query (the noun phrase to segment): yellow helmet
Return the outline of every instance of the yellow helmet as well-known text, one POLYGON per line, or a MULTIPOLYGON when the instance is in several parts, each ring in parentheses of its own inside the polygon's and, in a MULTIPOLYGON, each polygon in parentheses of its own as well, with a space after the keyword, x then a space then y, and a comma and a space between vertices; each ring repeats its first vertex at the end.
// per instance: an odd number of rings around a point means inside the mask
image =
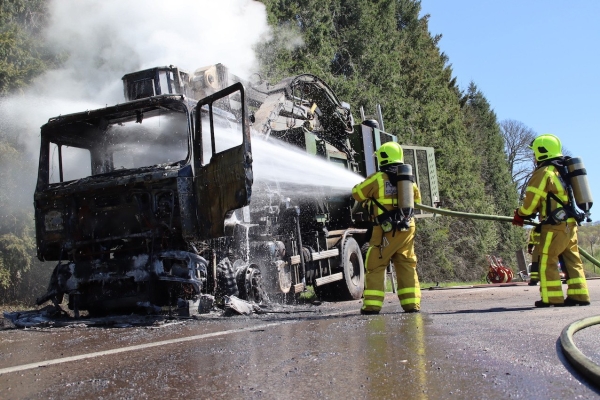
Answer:
POLYGON ((384 166, 390 164, 399 163, 403 163, 403 151, 401 147, 398 143, 394 142, 386 142, 378 149, 376 153, 379 166, 384 166))
POLYGON ((550 134, 544 134, 535 138, 531 143, 530 147, 534 152, 535 157, 536 161, 542 161, 562 156, 562 145, 560 139, 554 135, 550 134))

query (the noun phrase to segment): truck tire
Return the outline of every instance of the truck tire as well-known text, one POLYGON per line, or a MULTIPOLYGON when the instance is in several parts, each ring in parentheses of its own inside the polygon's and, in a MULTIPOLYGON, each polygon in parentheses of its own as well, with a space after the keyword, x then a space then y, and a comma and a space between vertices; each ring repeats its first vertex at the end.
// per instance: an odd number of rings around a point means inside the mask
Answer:
POLYGON ((354 238, 350 237, 344 243, 342 247, 341 261, 341 265, 343 269, 344 279, 338 283, 340 283, 340 294, 343 300, 358 300, 362 298, 364 287, 364 264, 360 246, 354 238))

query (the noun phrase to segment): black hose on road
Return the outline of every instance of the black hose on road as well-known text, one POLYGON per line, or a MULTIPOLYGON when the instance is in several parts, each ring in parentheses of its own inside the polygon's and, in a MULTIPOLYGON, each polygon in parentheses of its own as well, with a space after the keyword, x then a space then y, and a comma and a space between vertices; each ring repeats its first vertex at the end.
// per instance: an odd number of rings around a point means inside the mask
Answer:
POLYGON ((564 328, 560 337, 561 346, 566 357, 573 367, 587 378, 596 386, 600 388, 600 366, 596 364, 584 355, 577 347, 574 343, 573 338, 574 333, 582 329, 593 325, 600 324, 600 316, 595 316, 582 319, 574 322, 564 328))

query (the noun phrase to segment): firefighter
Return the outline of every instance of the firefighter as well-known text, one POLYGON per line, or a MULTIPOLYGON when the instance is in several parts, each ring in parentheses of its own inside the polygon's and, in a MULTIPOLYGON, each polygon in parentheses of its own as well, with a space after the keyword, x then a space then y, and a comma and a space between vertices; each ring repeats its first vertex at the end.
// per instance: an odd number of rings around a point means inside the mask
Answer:
POLYGON ((536 286, 539 281, 539 254, 538 254, 540 235, 541 229, 541 225, 539 225, 530 230, 529 234, 529 238, 527 248, 527 253, 531 255, 531 264, 529 274, 530 279, 528 285, 532 286, 536 286))
POLYGON ((590 299, 581 259, 578 251, 577 226, 573 205, 569 197, 567 183, 560 173, 560 163, 563 159, 561 142, 555 135, 545 134, 535 138, 530 147, 534 153, 537 165, 527 185, 525 198, 521 207, 515 210, 513 221, 514 225, 523 226, 524 219, 532 218, 539 213, 539 219, 541 226, 539 249, 539 275, 541 300, 535 302, 535 307, 590 305, 590 299), (563 296, 562 286, 557 265, 562 255, 569 278, 566 300, 563 296))
POLYGON ((414 249, 415 224, 411 209, 410 215, 406 215, 405 208, 401 208, 405 202, 402 196, 411 197, 410 201, 420 203, 420 193, 411 176, 410 180, 399 180, 397 172, 399 168, 411 171, 410 166, 403 164, 403 151, 400 145, 394 142, 387 142, 380 147, 376 153, 380 171, 371 175, 352 189, 352 197, 366 206, 375 222, 366 257, 365 270, 366 268, 364 298, 361 314, 379 314, 384 300, 384 280, 387 267, 391 260, 395 269, 398 282, 397 294, 404 312, 419 312, 421 294, 416 268, 417 260, 414 249))

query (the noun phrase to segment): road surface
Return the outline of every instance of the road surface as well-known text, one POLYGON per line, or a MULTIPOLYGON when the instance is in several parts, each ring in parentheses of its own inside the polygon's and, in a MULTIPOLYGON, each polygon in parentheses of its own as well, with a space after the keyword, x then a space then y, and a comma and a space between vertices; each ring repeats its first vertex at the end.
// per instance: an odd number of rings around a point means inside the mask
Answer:
MULTIPOLYGON (((421 314, 404 314, 393 294, 387 295, 382 314, 375 316, 359 316, 360 301, 301 306, 292 313, 223 317, 215 313, 195 319, 143 326, 91 327, 80 326, 28 329, 7 329, 0 331, 0 398, 128 398, 277 399, 286 398, 363 399, 433 399, 456 398, 498 399, 513 398, 540 399, 597 399, 600 392, 569 366, 560 349, 559 336, 565 325, 585 317, 600 315, 600 280, 589 280, 592 306, 536 309, 532 304, 539 298, 538 287, 517 286, 423 290, 421 314)), ((595 326, 575 333, 575 342, 590 359, 600 362, 599 328, 595 326)))

